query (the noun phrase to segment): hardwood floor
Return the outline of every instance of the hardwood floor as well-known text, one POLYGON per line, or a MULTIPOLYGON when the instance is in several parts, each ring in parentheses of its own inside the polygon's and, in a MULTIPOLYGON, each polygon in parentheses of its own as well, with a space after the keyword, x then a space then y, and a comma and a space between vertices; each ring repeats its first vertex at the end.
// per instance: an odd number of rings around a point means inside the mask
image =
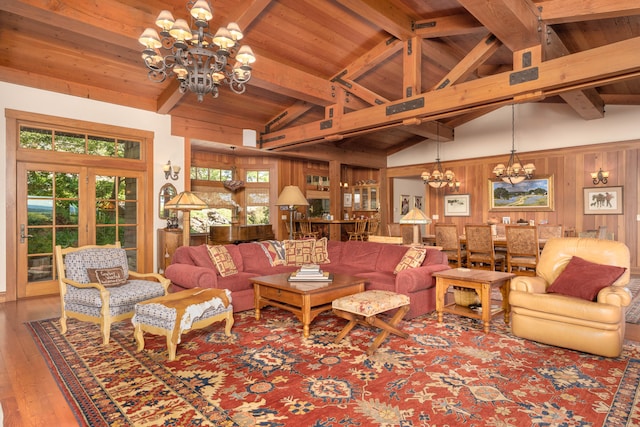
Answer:
MULTIPOLYGON (((59 316, 59 298, 54 296, 25 299, 17 302, 8 302, 0 304, 0 402, 4 410, 4 427, 58 427, 77 426, 78 423, 47 367, 24 323, 28 321, 55 317, 59 316)), ((627 324, 625 338, 640 342, 640 325, 627 324)))

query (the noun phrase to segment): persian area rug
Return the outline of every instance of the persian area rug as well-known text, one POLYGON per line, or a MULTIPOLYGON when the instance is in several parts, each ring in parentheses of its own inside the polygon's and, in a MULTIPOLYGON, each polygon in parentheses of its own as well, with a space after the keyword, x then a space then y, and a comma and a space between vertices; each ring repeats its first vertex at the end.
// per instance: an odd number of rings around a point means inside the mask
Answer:
POLYGON ((627 323, 640 324, 640 279, 631 279, 627 287, 631 292, 632 296, 632 300, 630 304, 626 309, 625 315, 625 319, 627 323))
POLYGON ((502 320, 496 321, 485 335, 479 321, 446 314, 440 325, 433 314, 399 324, 411 335, 407 340, 391 335, 371 358, 364 354, 377 332, 359 325, 337 345, 333 341, 346 322, 327 311, 313 321, 309 339, 303 339, 301 323, 290 313, 274 308, 266 308, 258 322, 251 311, 236 314, 231 338, 224 335, 222 322, 184 335, 174 362, 168 362, 165 338, 145 334, 145 349, 138 354, 130 322, 114 324, 109 347, 102 347, 97 325, 70 320, 68 334, 61 336, 57 320, 38 321, 27 324, 82 426, 265 426, 269 427, 418 426, 625 426, 640 425, 640 347, 628 342, 621 358, 609 359, 544 345, 514 337, 502 320))

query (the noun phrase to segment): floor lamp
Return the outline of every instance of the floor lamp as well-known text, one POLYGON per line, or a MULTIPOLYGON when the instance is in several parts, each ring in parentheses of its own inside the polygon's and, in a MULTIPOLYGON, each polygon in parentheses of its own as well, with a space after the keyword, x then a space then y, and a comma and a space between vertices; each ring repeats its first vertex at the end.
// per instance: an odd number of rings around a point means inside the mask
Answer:
POLYGON ((400 224, 413 224, 413 244, 422 244, 419 239, 419 225, 426 224, 430 224, 432 221, 424 212, 419 209, 414 207, 404 216, 399 220, 400 224))
POLYGON ((280 194, 276 203, 276 206, 287 206, 289 213, 289 220, 290 224, 289 231, 289 240, 293 240, 293 213, 297 205, 298 206, 308 206, 309 204, 307 200, 302 193, 300 189, 297 186, 291 185, 289 186, 285 186, 280 194))
POLYGON ((190 210, 200 210, 208 207, 208 205, 192 192, 185 191, 180 193, 168 202, 165 206, 166 209, 177 210, 183 212, 183 246, 190 246, 190 210))

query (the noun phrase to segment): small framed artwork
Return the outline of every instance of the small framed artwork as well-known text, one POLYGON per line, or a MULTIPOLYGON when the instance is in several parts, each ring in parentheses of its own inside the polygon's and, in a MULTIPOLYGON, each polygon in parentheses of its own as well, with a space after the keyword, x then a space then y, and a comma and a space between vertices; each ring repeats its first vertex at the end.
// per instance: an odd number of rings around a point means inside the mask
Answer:
POLYGON ((343 206, 346 208, 348 208, 352 207, 352 194, 350 193, 345 193, 344 196, 343 206))
POLYGON ((505 224, 510 224, 511 222, 511 221, 510 217, 502 217, 502 223, 505 224))
POLYGON ((400 199, 401 207, 401 215, 405 215, 409 212, 410 208, 410 196, 408 195, 401 195, 401 201, 400 199))
POLYGON ((470 216, 470 194, 461 194, 457 195, 444 195, 444 216, 470 216))
POLYGON ((416 209, 422 210, 423 208, 423 196, 414 196, 414 200, 413 207, 418 208, 416 209))
POLYGON ((584 198, 584 215, 623 214, 623 186, 617 186, 615 187, 593 187, 583 188, 584 198))

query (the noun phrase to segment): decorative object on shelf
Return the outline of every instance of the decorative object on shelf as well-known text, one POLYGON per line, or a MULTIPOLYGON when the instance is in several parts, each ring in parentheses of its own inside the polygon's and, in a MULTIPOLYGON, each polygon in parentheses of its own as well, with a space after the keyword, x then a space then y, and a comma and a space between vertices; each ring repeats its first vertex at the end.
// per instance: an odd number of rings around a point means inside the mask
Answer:
POLYGON ((163 164, 163 170, 165 175, 165 179, 168 180, 169 179, 176 180, 178 179, 181 168, 182 167, 173 165, 172 167, 170 159, 164 166, 163 164))
POLYGON ((427 184, 433 188, 441 188, 448 185, 451 187, 455 179, 455 175, 452 171, 448 169, 443 172, 443 168, 440 159, 439 121, 436 121, 437 129, 436 148, 437 150, 436 161, 433 172, 429 173, 427 170, 420 175, 424 183, 427 184))
POLYGON ((501 163, 494 167, 493 172, 496 176, 504 181, 513 185, 532 178, 535 170, 535 165, 532 163, 528 163, 523 166, 518 155, 516 154, 515 145, 515 107, 512 103, 512 150, 506 167, 501 163))
POLYGON ((400 224, 413 224, 413 244, 421 244, 419 237, 420 236, 419 229, 419 225, 425 224, 429 224, 432 222, 430 218, 426 216, 424 212, 414 207, 404 216, 399 220, 400 224))
POLYGON ((596 172, 590 173, 594 185, 599 185, 597 184, 601 183, 606 185, 608 182, 609 172, 607 171, 603 171, 601 167, 598 172, 596 172))
POLYGON ((233 167, 232 168, 232 178, 234 179, 224 181, 223 186, 227 189, 233 192, 235 192, 245 186, 245 181, 236 179, 237 170, 235 166, 233 167))
POLYGON ((164 208, 174 210, 183 211, 183 246, 189 246, 190 240, 190 210, 199 210, 207 208, 209 206, 191 191, 183 191, 166 204, 164 208))
POLYGON ((289 185, 284 187, 278 198, 276 202, 276 206, 287 206, 289 213, 289 240, 293 240, 293 213, 296 206, 308 206, 309 204, 307 200, 304 196, 298 186, 293 185, 289 185))
POLYGON ((159 83, 164 82, 168 75, 175 75, 180 83, 179 89, 182 94, 189 90, 195 93, 199 102, 202 102, 205 95, 210 93, 214 98, 218 98, 218 87, 223 83, 227 84, 234 93, 242 94, 247 89, 245 85, 251 78, 251 65, 256 59, 250 47, 245 45, 240 47, 239 42, 244 36, 237 24, 233 22, 226 27, 220 27, 214 35, 208 32, 209 22, 213 17, 211 6, 207 0, 188 1, 187 8, 191 17, 191 28, 184 19, 175 19, 169 10, 162 10, 155 21, 156 25, 161 28, 160 35, 154 28, 146 28, 138 40, 145 48, 142 55, 144 63, 149 70, 148 77, 151 81, 159 83), (168 51, 166 56, 161 55, 160 48, 168 51), (230 61, 236 60, 234 66, 230 61))

